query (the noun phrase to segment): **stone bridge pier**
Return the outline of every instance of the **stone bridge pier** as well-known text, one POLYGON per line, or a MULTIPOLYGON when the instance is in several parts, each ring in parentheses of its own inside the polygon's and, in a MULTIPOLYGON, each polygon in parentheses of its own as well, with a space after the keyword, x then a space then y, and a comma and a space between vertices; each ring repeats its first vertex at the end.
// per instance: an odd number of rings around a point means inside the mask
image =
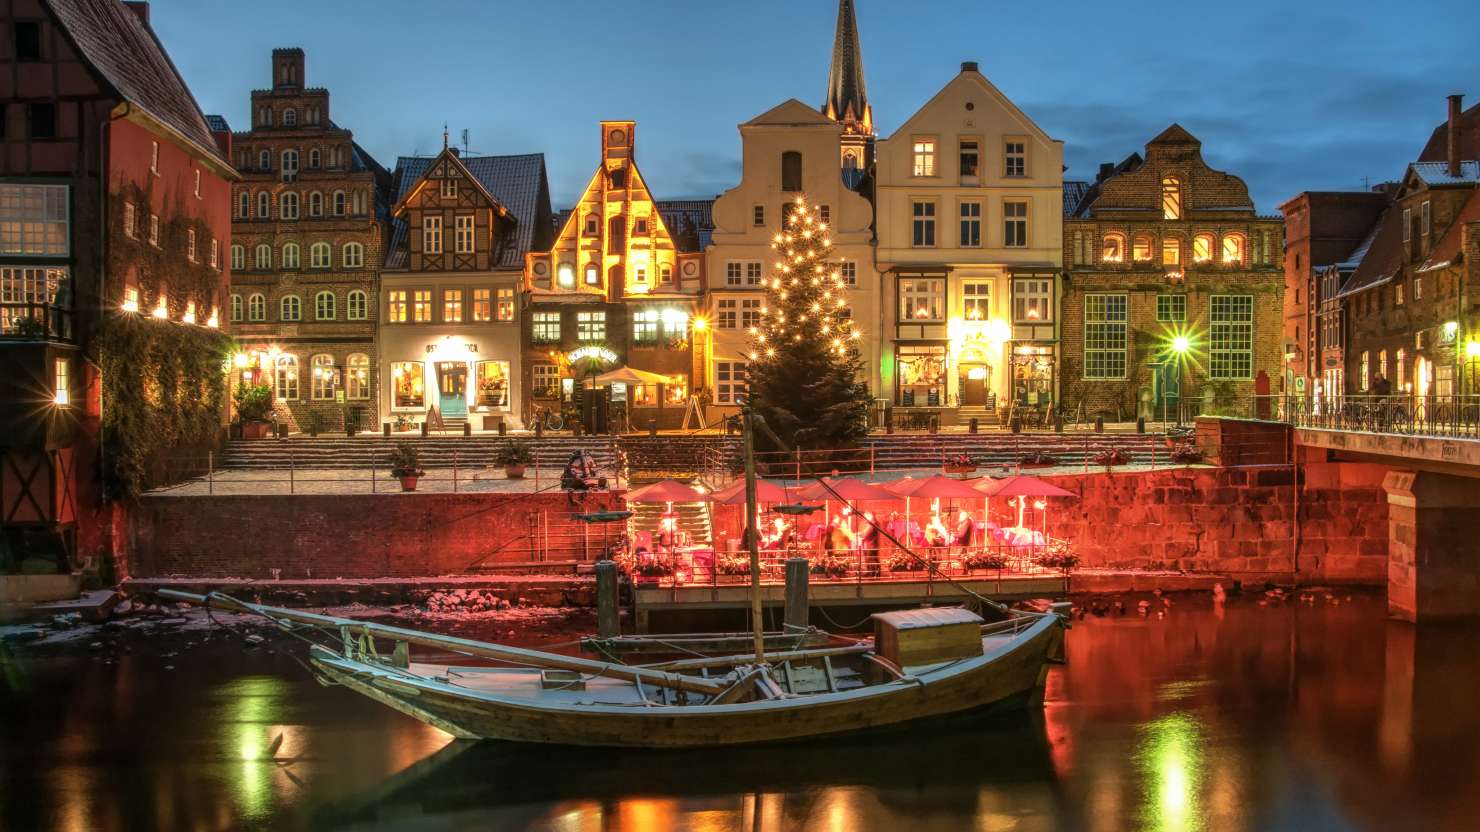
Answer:
POLYGON ((1397 618, 1414 622, 1459 617, 1480 617, 1480 479, 1444 473, 1396 470, 1388 472, 1383 483, 1389 502, 1388 613, 1397 618))

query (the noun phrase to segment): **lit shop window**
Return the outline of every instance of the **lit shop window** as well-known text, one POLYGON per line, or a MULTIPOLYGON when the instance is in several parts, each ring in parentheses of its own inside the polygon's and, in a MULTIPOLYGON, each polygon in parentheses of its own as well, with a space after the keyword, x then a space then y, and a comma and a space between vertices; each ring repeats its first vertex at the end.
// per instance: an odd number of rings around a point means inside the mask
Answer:
POLYGON ((425 406, 424 367, 421 362, 394 362, 392 366, 392 381, 394 392, 394 406, 398 408, 412 408, 419 409, 425 406))
POLYGON ((505 409, 510 406, 510 366, 508 361, 480 361, 477 365, 477 402, 479 406, 505 409))

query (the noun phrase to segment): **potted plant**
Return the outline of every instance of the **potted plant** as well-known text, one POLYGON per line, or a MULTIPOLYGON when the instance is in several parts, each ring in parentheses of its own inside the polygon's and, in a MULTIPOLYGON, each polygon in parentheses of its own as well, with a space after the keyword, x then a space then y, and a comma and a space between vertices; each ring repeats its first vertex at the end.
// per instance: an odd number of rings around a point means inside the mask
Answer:
POLYGON ((1045 553, 1036 559, 1038 564, 1045 568, 1060 570, 1067 579, 1072 570, 1077 567, 1080 558, 1069 547, 1067 543, 1061 541, 1050 544, 1045 553))
POLYGON ((891 572, 913 572, 924 571, 927 567, 925 560, 919 556, 908 552, 898 551, 889 555, 885 560, 885 568, 891 572))
POLYGON ((522 479, 528 464, 532 461, 533 455, 531 446, 526 442, 510 440, 503 445, 498 452, 495 460, 496 464, 503 466, 508 479, 522 479))
POLYGON ((1119 465, 1124 465, 1129 463, 1129 459, 1123 451, 1118 448, 1110 447, 1102 449, 1093 455, 1092 460, 1095 464, 1103 466, 1108 470, 1114 466, 1119 465))
POLYGON ((406 414, 396 414, 394 421, 394 430, 397 432, 406 432, 411 430, 414 426, 414 421, 406 414))
POLYGON ((826 578, 837 579, 845 577, 849 570, 849 562, 846 558, 830 553, 825 553, 809 558, 811 574, 826 578))
POLYGON ((1020 465, 1023 467, 1033 468, 1050 467, 1059 464, 1058 459, 1053 455, 1043 451, 1035 451, 1023 454, 1020 458, 1020 465))
POLYGON ((972 456, 963 453, 947 459, 943 465, 944 471, 949 474, 969 474, 975 471, 978 467, 978 463, 972 456))
POLYGON ((674 573, 674 565, 672 561, 666 558, 655 556, 639 558, 631 572, 640 583, 651 583, 674 573))
POLYGON ((984 552, 971 552, 963 557, 963 565, 973 573, 988 571, 995 571, 999 572, 1007 566, 1006 558, 999 554, 984 552))
POLYGON ((391 477, 399 479, 403 492, 416 491, 417 479, 426 473, 419 468, 419 454, 416 447, 411 442, 398 442, 395 447, 390 458, 391 477))
POLYGON ((1203 462, 1204 454, 1202 450, 1192 443, 1181 443, 1173 446, 1170 455, 1171 461, 1176 464, 1197 464, 1203 462))
POLYGON ((268 427, 268 417, 271 411, 271 388, 266 384, 244 384, 236 389, 233 396, 239 420, 242 426, 243 439, 260 439, 267 437, 268 427))
POLYGON ((719 575, 728 576, 748 576, 750 572, 750 563, 748 553, 738 553, 724 552, 717 555, 716 568, 719 575))

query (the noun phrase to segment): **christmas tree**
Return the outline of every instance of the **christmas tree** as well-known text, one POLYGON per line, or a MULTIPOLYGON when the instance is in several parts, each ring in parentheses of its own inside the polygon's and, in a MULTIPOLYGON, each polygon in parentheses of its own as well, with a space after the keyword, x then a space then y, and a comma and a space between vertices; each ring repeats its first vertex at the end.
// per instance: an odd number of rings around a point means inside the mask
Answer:
MULTIPOLYGON (((856 348, 860 333, 851 319, 841 264, 833 258, 830 230, 815 208, 799 197, 771 245, 779 256, 764 284, 767 296, 759 325, 750 329, 749 403, 776 435, 793 447, 813 449, 844 446, 867 432, 867 415, 870 399, 866 384, 859 380, 862 365, 856 348)), ((763 431, 756 441, 767 445, 763 431)))

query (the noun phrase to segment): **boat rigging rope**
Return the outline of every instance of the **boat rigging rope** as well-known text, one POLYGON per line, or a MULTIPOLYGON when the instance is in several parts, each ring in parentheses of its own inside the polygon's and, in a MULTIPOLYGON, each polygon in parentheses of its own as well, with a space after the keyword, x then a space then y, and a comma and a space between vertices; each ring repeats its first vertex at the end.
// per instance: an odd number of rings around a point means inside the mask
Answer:
MULTIPOLYGON (((831 625, 836 628, 843 630, 856 630, 869 620, 872 616, 872 614, 867 615, 854 625, 848 626, 840 624, 827 613, 825 606, 818 605, 816 608, 820 615, 831 625)), ((830 634, 840 638, 846 638, 835 633, 830 634)), ((863 639, 858 639, 854 641, 860 641, 863 639)))

